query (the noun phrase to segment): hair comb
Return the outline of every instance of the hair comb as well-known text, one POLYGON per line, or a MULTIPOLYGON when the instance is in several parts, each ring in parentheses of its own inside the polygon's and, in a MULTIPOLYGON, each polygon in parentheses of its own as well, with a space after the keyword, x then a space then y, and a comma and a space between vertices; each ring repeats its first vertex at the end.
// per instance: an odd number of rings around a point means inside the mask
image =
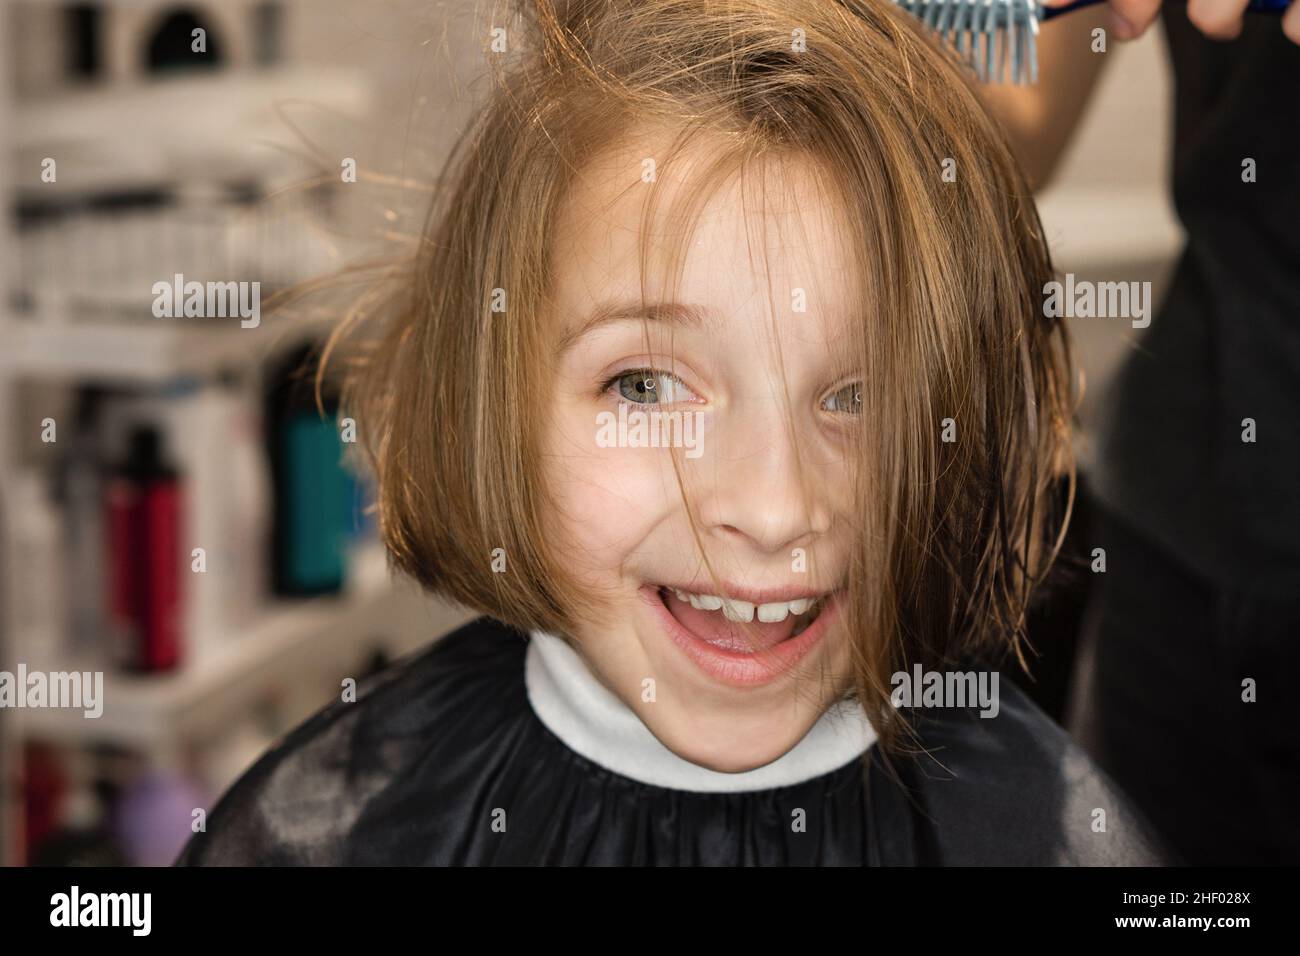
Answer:
MULTIPOLYGON (((893 2, 918 18, 941 38, 949 42, 974 69, 983 83, 1004 83, 1009 60, 1012 84, 1036 84, 1038 75, 1037 38, 1040 22, 1100 3, 1104 0, 1079 0, 1062 6, 1048 7, 1039 0, 893 0, 893 2), (996 67, 997 79, 992 79, 996 67)), ((1289 7, 1291 0, 1250 0, 1247 12, 1280 14, 1289 7)))

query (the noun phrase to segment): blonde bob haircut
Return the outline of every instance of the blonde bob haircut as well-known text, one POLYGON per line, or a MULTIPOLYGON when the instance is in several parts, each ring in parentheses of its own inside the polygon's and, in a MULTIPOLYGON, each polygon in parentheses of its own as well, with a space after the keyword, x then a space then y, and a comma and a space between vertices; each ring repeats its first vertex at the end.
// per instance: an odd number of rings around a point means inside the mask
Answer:
POLYGON ((707 134, 712 145, 699 194, 762 157, 805 158, 842 211, 863 286, 847 360, 861 372, 861 422, 854 443, 856 521, 844 611, 853 662, 852 685, 890 751, 904 723, 890 701, 891 675, 915 666, 941 670, 978 656, 1023 656, 1026 607, 1060 550, 1073 495, 1071 356, 1061 319, 1043 316, 1041 291, 1053 272, 1035 205, 1000 128, 983 107, 965 67, 888 0, 534 0, 519 5, 487 102, 450 153, 418 248, 394 270, 382 304, 354 310, 325 350, 356 346, 343 380, 343 410, 354 417, 376 479, 378 523, 393 565, 432 592, 520 628, 569 633, 592 595, 582 593, 553 544, 541 437, 548 411, 530 392, 555 356, 549 315, 552 227, 580 168, 634 126, 652 123, 680 131, 670 156, 707 134), (506 573, 493 572, 493 555, 506 556, 506 573))

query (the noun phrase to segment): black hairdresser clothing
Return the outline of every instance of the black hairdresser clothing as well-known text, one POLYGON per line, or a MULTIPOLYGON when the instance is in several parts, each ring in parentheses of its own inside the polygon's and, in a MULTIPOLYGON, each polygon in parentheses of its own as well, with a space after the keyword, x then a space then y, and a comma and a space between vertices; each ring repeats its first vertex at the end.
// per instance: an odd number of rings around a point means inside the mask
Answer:
POLYGON ((1296 814, 1300 784, 1300 738, 1291 683, 1300 663, 1300 593, 1279 599, 1236 590, 1205 578, 1106 510, 1100 509, 1090 538, 1107 552, 1108 572, 1099 576, 1085 629, 1072 728, 1087 749, 1146 814, 1181 860, 1192 865, 1293 865, 1300 861, 1300 823, 1296 814))
MULTIPOLYGON (((524 635, 482 617, 362 685, 356 703, 333 703, 264 756, 226 795, 177 861, 182 865, 501 864, 709 865, 1028 864, 1158 865, 1165 862, 1136 813, 1066 735, 1007 681, 1001 681, 999 716, 981 719, 972 711, 932 711, 922 735, 940 760, 904 766, 911 802, 873 758, 868 787, 863 785, 860 758, 787 785, 739 792, 691 792, 652 785, 615 772, 571 749, 537 715, 572 706, 571 717, 597 706, 581 697, 599 686, 591 672, 561 674, 550 690, 540 689, 536 648, 543 637, 551 651, 574 654, 558 637, 524 635), (1106 833, 1092 831, 1097 810, 1105 811, 1106 833), (800 810, 807 822, 803 833, 791 824, 800 810)), ((812 766, 845 740, 846 722, 829 732, 837 742, 793 753, 812 766)), ((708 780, 737 777, 693 768, 708 780)), ((660 745, 664 759, 692 767, 660 745)), ((577 741, 585 728, 576 722, 567 725, 577 741)))
POLYGON ((1073 726, 1092 754, 1159 826, 1181 858, 1191 864, 1295 863, 1300 857, 1300 731, 1296 730, 1294 680, 1300 662, 1300 229, 1300 49, 1281 32, 1276 16, 1246 16, 1241 36, 1229 44, 1208 39, 1188 21, 1185 4, 1164 4, 1162 12, 1175 79, 1173 198, 1188 239, 1163 306, 1118 375, 1091 480, 1106 508, 1087 548, 1105 547, 1108 567, 1092 600, 1082 681, 1073 726), (1258 683, 1257 701, 1243 701, 1243 681, 1258 683), (1255 442, 1243 441, 1244 419, 1255 421, 1255 442), (1255 182, 1243 182, 1245 160, 1254 161, 1255 182))
POLYGON ((1300 235, 1300 51, 1281 31, 1277 17, 1247 15, 1241 36, 1229 44, 1207 38, 1188 21, 1186 4, 1164 4, 1162 16, 1175 73, 1173 167, 1173 199, 1188 238, 1163 304, 1116 379, 1092 480, 1103 502, 1148 539, 1220 587, 1283 598, 1300 593, 1300 235), (1242 441, 1245 418, 1255 422, 1255 442, 1242 441), (1243 182, 1247 159, 1254 161, 1254 182, 1243 182))

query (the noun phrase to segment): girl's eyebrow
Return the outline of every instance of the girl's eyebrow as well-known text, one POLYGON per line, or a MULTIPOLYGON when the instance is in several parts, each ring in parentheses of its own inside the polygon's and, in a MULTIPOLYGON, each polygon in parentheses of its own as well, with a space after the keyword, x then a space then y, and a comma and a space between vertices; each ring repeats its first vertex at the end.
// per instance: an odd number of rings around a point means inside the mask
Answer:
POLYGON ((562 336, 556 348, 556 356, 561 355, 589 333, 602 326, 616 322, 639 319, 671 326, 698 329, 706 328, 717 321, 716 313, 705 307, 674 302, 656 303, 625 302, 607 304, 598 308, 579 326, 562 336))

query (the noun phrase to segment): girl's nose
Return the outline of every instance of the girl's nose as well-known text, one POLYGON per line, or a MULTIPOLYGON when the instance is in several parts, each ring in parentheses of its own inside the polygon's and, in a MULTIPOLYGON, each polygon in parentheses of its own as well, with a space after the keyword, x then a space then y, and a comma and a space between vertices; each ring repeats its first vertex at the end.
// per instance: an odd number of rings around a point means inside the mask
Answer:
POLYGON ((706 456, 693 481, 699 495, 699 513, 705 529, 716 537, 742 543, 761 553, 776 554, 810 542, 829 530, 830 516, 827 481, 804 452, 802 463, 789 424, 782 414, 758 423, 753 421, 742 431, 733 431, 724 425, 714 436, 714 454, 706 456))

